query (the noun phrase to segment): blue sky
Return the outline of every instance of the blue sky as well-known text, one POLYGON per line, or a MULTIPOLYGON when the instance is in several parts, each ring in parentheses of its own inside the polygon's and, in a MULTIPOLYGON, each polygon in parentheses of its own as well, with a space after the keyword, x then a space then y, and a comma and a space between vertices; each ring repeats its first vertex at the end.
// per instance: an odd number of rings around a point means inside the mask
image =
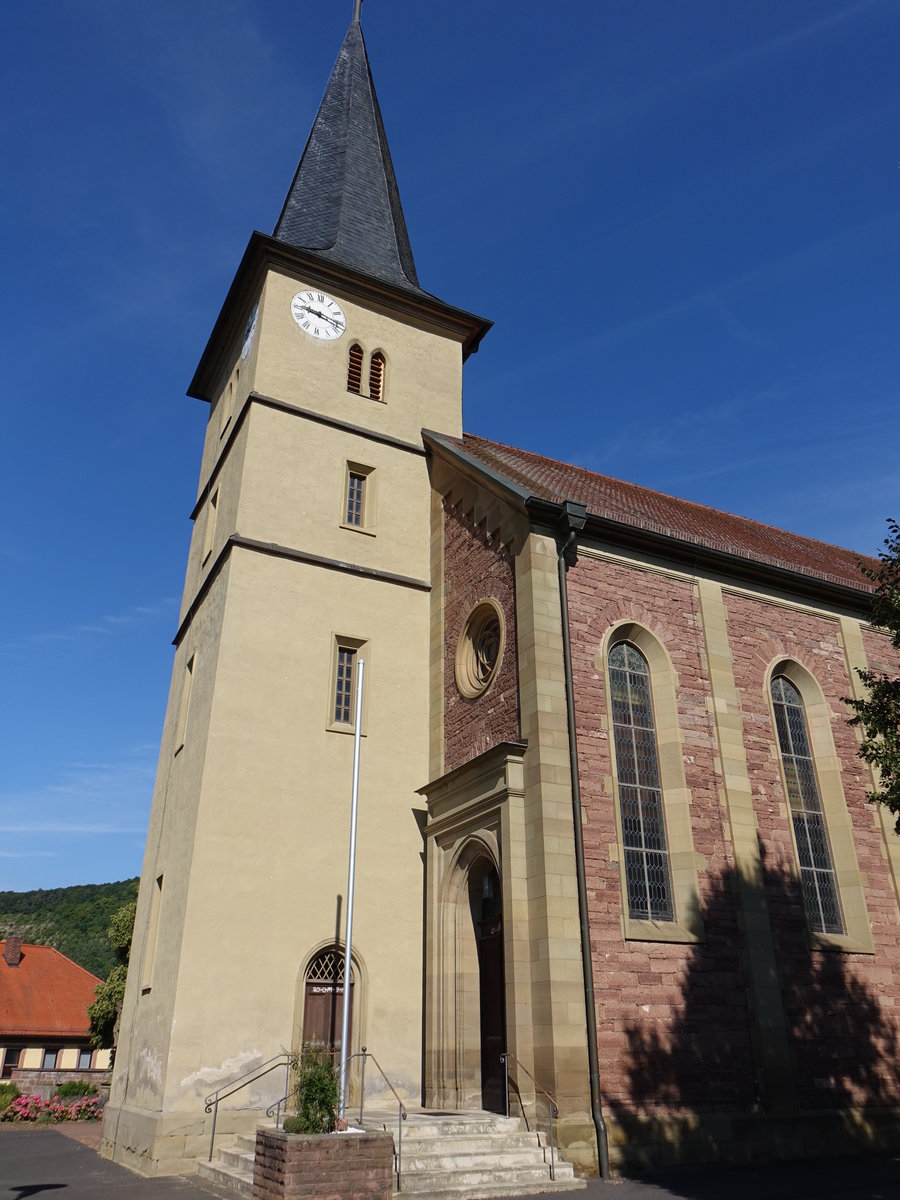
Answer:
MULTIPOLYGON (((465 370, 466 429, 861 551, 876 551, 897 504, 897 288, 900 212, 897 59, 900 7, 894 0, 757 0, 747 5, 710 0, 489 4, 474 0, 365 0, 363 24, 422 284, 446 300, 493 319, 497 325, 465 370)), ((206 409, 183 395, 252 229, 271 232, 353 8, 351 2, 244 0, 43 0, 5 10, 0 103, 4 366, 2 581, 0 787, 0 890, 118 879, 139 872, 168 684, 206 409)))

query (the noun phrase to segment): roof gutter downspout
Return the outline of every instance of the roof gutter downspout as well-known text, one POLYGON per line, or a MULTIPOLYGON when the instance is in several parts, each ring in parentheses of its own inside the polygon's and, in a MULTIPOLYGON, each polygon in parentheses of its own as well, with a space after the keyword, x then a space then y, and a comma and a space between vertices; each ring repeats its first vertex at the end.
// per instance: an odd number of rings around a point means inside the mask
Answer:
POLYGON ((575 707, 567 591, 567 576, 568 558, 575 553, 578 534, 586 524, 586 506, 568 501, 560 512, 559 526, 564 538, 558 556, 558 566, 565 681, 576 865, 585 1002, 585 1014, 590 1077, 591 1110, 596 1133, 601 1179, 610 1180, 610 1172, 607 1130, 602 1111, 596 1029, 596 1013, 585 872, 580 788, 577 753, 575 707))

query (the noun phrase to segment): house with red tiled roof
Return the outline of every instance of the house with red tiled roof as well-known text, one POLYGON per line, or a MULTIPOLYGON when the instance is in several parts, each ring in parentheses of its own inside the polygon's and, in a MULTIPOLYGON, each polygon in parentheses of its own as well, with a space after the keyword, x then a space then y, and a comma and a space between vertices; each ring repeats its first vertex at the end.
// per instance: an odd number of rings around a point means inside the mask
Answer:
POLYGON ((563 1157, 587 1172, 694 1159, 794 1155, 900 1144, 900 840, 887 813, 867 800, 876 783, 846 717, 865 668, 900 672, 898 653, 870 620, 872 585, 853 552, 462 432, 462 373, 491 323, 447 304, 420 287, 359 21, 359 3, 273 235, 253 233, 188 390, 210 406, 112 1088, 104 1123, 105 1152, 150 1174, 192 1170, 218 1131, 247 1132, 282 1102, 284 1078, 271 1064, 283 1049, 323 1042, 351 1058, 349 1098, 401 1096, 427 1120, 470 1110, 499 1139, 507 1112, 557 1139, 563 1157), (355 906, 346 892, 351 781, 359 801, 355 906), (358 1068, 367 1044, 383 1073, 358 1068))
POLYGON ((93 1001, 99 979, 53 948, 25 943, 20 937, 9 937, 0 943, 0 1077, 13 1080, 24 1090, 37 1090, 60 1079, 108 1070, 110 1054, 107 1050, 98 1051, 90 1044, 87 1008, 93 1001))

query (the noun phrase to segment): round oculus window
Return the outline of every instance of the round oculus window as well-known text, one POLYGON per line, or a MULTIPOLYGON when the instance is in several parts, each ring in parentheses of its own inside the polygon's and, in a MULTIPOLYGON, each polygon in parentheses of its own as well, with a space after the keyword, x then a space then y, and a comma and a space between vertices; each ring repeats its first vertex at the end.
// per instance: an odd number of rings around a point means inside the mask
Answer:
POLYGON ((493 602, 485 601, 476 606, 470 614, 461 633, 456 654, 456 680, 459 691, 467 698, 477 697, 487 690, 496 674, 503 656, 504 629, 501 612, 493 602))

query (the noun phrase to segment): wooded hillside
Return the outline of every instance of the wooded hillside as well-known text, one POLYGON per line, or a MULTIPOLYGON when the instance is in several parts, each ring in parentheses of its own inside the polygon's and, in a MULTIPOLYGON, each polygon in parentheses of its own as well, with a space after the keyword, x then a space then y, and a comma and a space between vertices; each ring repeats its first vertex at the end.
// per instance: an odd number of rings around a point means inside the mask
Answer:
POLYGON ((107 938, 107 929, 113 914, 123 905, 137 897, 138 878, 116 882, 20 892, 0 890, 0 941, 10 935, 19 935, 27 942, 51 946, 104 980, 117 961, 107 938))

